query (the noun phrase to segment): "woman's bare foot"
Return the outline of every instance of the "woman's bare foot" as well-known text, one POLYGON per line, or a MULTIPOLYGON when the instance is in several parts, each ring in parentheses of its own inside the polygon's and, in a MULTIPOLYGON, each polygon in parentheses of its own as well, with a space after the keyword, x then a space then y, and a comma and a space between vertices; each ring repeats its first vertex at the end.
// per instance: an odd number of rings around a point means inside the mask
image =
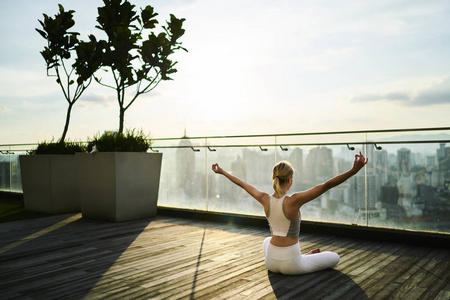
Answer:
POLYGON ((312 250, 306 254, 304 255, 317 254, 315 253, 319 253, 322 251, 318 248, 316 249, 314 249, 312 250))

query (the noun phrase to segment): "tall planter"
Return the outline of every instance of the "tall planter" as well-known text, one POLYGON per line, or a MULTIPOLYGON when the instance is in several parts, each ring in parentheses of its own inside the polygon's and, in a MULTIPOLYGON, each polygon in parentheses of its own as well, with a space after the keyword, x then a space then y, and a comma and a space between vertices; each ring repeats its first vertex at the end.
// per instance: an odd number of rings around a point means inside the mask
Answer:
POLYGON ((128 152, 98 152, 93 154, 81 153, 76 155, 78 170, 78 181, 82 215, 86 218, 116 222, 156 216, 162 158, 162 153, 128 152))
POLYGON ((78 186, 75 155, 19 155, 25 210, 39 212, 50 213, 54 214, 61 213, 80 212, 81 208, 78 191, 78 186))

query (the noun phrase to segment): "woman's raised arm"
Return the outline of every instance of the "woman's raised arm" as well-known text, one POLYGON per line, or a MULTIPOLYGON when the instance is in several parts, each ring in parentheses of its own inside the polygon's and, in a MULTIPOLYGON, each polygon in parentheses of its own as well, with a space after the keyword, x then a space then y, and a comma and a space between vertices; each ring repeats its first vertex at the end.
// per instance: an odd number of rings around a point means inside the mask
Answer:
POLYGON ((291 196, 290 204, 293 208, 297 210, 304 204, 316 198, 335 186, 339 185, 354 175, 362 168, 367 164, 369 158, 365 158, 363 154, 359 152, 360 153, 355 155, 355 159, 353 163, 353 167, 348 171, 340 174, 330 179, 325 182, 305 191, 296 193, 291 196))
POLYGON ((266 193, 260 191, 254 187, 235 176, 232 175, 223 169, 217 164, 219 163, 216 163, 212 165, 212 169, 216 174, 220 174, 225 176, 226 177, 232 182, 242 188, 250 194, 250 195, 264 206, 268 203, 269 195, 266 193))

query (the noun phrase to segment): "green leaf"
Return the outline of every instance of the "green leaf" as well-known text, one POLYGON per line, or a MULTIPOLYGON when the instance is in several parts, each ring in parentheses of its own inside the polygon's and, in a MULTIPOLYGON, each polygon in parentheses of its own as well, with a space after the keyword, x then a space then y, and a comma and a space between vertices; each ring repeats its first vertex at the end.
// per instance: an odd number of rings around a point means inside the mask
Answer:
POLYGON ((45 39, 47 39, 47 33, 41 30, 36 28, 35 30, 45 39))
MULTIPOLYGON (((143 91, 138 89, 142 80, 153 80, 158 83, 162 80, 172 80, 169 75, 177 72, 170 57, 175 51, 185 50, 178 41, 185 31, 182 26, 185 19, 179 19, 172 15, 163 30, 155 30, 159 20, 155 20, 158 15, 152 6, 148 5, 137 14, 134 5, 127 1, 117 0, 103 0, 104 5, 98 8, 97 26, 107 38, 98 42, 101 46, 100 65, 101 70, 111 72, 110 76, 117 93, 120 112, 125 111, 143 91), (123 95, 128 94, 127 88, 138 85, 136 94, 131 103, 126 105, 123 95)), ((80 74, 86 66, 80 66, 80 74)), ((98 83, 102 78, 94 77, 98 83)), ((146 92, 153 90, 144 88, 146 92)), ((112 87, 108 84, 101 84, 105 86, 112 87)), ((118 128, 124 128, 123 123, 118 128)), ((82 59, 88 59, 84 55, 82 59)), ((79 52, 79 57, 83 54, 79 52)))

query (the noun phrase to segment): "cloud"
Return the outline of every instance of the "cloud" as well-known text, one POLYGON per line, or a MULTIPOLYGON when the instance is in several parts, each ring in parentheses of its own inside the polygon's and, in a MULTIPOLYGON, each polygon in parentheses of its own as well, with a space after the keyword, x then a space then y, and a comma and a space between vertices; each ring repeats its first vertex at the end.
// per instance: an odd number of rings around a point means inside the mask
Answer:
POLYGON ((93 107, 108 107, 115 103, 114 99, 111 96, 103 94, 90 92, 92 93, 86 93, 82 95, 78 101, 80 106, 88 108, 93 107))
POLYGON ((350 102, 357 102, 359 103, 364 102, 387 101, 396 101, 404 106, 429 106, 443 104, 450 104, 450 77, 447 77, 434 85, 428 88, 423 89, 418 91, 411 91, 410 95, 411 94, 415 94, 417 96, 410 96, 404 92, 396 92, 396 91, 384 94, 370 93, 357 95, 352 98, 350 102))
POLYGON ((409 101, 410 99, 410 98, 407 94, 399 92, 394 92, 386 94, 386 99, 390 100, 409 101))
POLYGON ((450 77, 447 77, 439 83, 431 87, 420 92, 418 96, 414 100, 411 104, 417 106, 423 106, 441 104, 450 104, 450 77))
POLYGON ((393 101, 400 101, 404 102, 410 100, 410 98, 407 94, 400 92, 390 92, 392 93, 384 94, 366 94, 358 95, 352 98, 351 101, 354 102, 371 102, 384 100, 393 101))
POLYGON ((378 94, 361 94, 363 95, 358 95, 353 97, 351 100, 351 102, 370 102, 382 100, 385 98, 382 95, 378 94))
MULTIPOLYGON (((106 88, 102 87, 98 88, 98 87, 92 92, 85 92, 80 98, 75 105, 79 105, 84 108, 99 107, 105 107, 118 106, 117 100, 115 92, 107 91, 105 93, 106 88)), ((154 98, 159 98, 162 94, 158 91, 152 91, 151 93, 145 94, 140 95, 132 105, 133 106, 139 102, 145 101, 145 99, 154 98)), ((132 91, 131 91, 125 95, 125 106, 129 104, 129 102, 133 97, 134 95, 132 91)))

